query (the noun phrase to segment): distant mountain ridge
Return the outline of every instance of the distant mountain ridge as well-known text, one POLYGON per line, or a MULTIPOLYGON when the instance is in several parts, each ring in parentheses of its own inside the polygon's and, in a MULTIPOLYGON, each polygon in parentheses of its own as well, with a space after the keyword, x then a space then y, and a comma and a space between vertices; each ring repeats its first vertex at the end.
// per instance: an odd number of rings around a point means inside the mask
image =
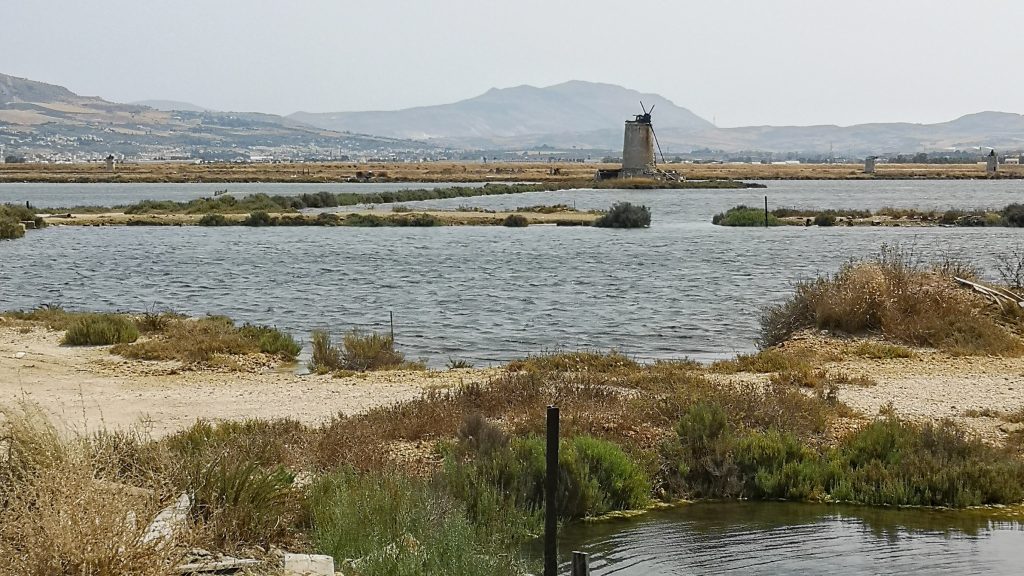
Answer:
POLYGON ((327 113, 296 113, 286 117, 269 114, 210 111, 188 103, 157 100, 125 105, 94 97, 81 96, 61 86, 0 74, 0 145, 40 154, 69 147, 91 153, 128 153, 171 149, 176 154, 199 150, 222 151, 228 158, 248 150, 265 157, 266 150, 313 149, 365 150, 437 150, 441 148, 517 150, 544 146, 615 151, 621 149, 623 121, 640 112, 640 99, 652 112, 658 139, 666 155, 696 150, 827 153, 856 156, 995 147, 1000 150, 1024 149, 1024 115, 986 111, 935 124, 877 123, 848 126, 765 126, 718 128, 690 111, 658 95, 600 83, 572 81, 543 88, 524 86, 489 90, 479 96, 451 104, 387 111, 327 113))
POLYGON ((608 84, 572 81, 543 88, 527 86, 490 90, 479 96, 450 104, 386 111, 319 113, 298 112, 288 117, 322 128, 437 141, 449 146, 472 148, 514 148, 542 146, 589 148, 616 150, 622 147, 622 122, 640 111, 640 99, 648 107, 655 106, 653 117, 657 136, 666 153, 707 148, 732 152, 745 151, 822 153, 830 150, 857 155, 990 147, 1018 149, 1024 147, 1024 115, 986 111, 939 124, 879 123, 843 127, 832 125, 806 126, 759 126, 719 129, 703 118, 663 97, 608 84))
POLYGON ((145 106, 163 111, 177 111, 175 110, 194 112, 214 112, 214 110, 187 102, 168 100, 145 100, 133 102, 130 104, 145 106))
POLYGON ((688 130, 713 128, 710 122, 656 94, 644 93, 614 85, 579 81, 570 81, 541 89, 526 85, 503 89, 493 88, 479 96, 451 104, 411 108, 395 111, 316 113, 297 112, 288 117, 316 126, 337 130, 347 130, 403 138, 454 140, 479 138, 496 140, 540 134, 572 133, 606 129, 620 124, 631 115, 641 113, 640 100, 648 108, 655 106, 659 125, 688 130))
POLYGON ((319 154, 318 150, 327 149, 326 156, 334 150, 356 151, 431 148, 421 143, 360 134, 346 134, 315 127, 277 115, 247 112, 217 112, 174 101, 149 101, 145 103, 121 104, 94 97, 81 96, 61 86, 0 74, 0 144, 24 154, 77 154, 85 157, 118 153, 129 155, 144 154, 154 157, 191 157, 194 152, 211 159, 244 159, 251 155, 266 156, 271 149, 280 153, 319 154))

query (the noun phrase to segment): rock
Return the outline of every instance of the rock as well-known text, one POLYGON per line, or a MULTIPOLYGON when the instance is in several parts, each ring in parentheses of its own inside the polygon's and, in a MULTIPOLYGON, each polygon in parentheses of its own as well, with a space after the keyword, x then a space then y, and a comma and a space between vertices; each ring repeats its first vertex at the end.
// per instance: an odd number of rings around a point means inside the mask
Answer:
POLYGON ((21 359, 25 357, 26 355, 26 353, 22 351, 23 352, 18 352, 14 354, 14 358, 17 359, 21 359))
POLYGON ((1007 422, 999 425, 998 429, 1002 432, 1007 434, 1011 434, 1021 432, 1024 428, 1024 423, 1013 423, 1007 422))
POLYGON ((285 576, 335 576, 333 557, 325 555, 303 554, 297 554, 285 553, 283 559, 284 572, 285 576))
POLYGON ((174 504, 163 509, 150 524, 141 538, 141 543, 147 543, 155 541, 165 541, 173 538, 175 531, 182 527, 186 522, 191 505, 191 500, 188 494, 182 493, 174 504))

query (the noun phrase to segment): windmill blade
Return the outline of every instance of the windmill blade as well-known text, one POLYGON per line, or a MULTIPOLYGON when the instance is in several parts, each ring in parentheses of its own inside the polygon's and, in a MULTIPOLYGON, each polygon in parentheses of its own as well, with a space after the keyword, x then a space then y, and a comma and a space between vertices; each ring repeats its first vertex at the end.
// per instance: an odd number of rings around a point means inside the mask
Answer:
POLYGON ((651 124, 651 131, 654 138, 660 155, 661 155, 663 163, 666 163, 664 155, 660 146, 660 142, 659 142, 655 131, 653 127, 653 124, 651 124))
POLYGON ((644 105, 641 99, 640 102, 640 104, 643 111, 645 115, 649 113, 648 112, 644 106, 644 105))
POLYGON ((645 112, 648 114, 653 114, 653 111, 656 105, 657 104, 653 105, 652 105, 651 109, 645 112))

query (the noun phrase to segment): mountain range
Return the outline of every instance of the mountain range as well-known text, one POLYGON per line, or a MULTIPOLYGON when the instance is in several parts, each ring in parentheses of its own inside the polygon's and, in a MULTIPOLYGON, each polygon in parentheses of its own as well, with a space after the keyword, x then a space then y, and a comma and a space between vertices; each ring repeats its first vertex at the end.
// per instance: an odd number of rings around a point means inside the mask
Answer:
POLYGON ((433 147, 427 144, 374 136, 343 133, 316 127, 276 115, 256 113, 218 112, 173 102, 155 101, 144 104, 121 104, 95 97, 81 96, 61 86, 0 74, 0 145, 21 155, 51 156, 57 159, 86 159, 112 153, 135 157, 170 158, 247 159, 258 153, 303 158, 333 155, 334 151, 364 151, 413 150, 433 147))
POLYGON ((857 155, 992 147, 1018 149, 1024 147, 1024 115, 986 111, 939 124, 879 123, 848 126, 758 126, 721 129, 687 109, 655 94, 647 94, 609 84, 572 81, 544 88, 525 86, 491 90, 477 97, 450 104, 384 112, 294 113, 290 118, 323 128, 358 131, 400 138, 415 138, 457 147, 508 148, 540 146, 619 149, 622 143, 622 122, 641 111, 640 102, 653 111, 653 121, 660 145, 667 152, 687 152, 703 148, 732 152, 745 151, 822 153, 831 149, 857 155))
POLYGON ((1000 112, 980 112, 937 124, 881 123, 846 126, 763 126, 720 128, 662 96, 602 83, 571 81, 543 88, 524 86, 489 90, 484 94, 454 103, 392 111, 318 113, 298 112, 285 117, 251 112, 219 112, 182 102, 152 100, 126 105, 78 95, 63 87, 0 74, 0 145, 45 148, 69 139, 86 150, 127 153, 140 148, 174 147, 181 150, 329 147, 347 150, 441 150, 445 148, 468 150, 518 150, 542 146, 613 151, 621 149, 623 121, 642 112, 640 102, 651 111, 658 140, 666 154, 697 150, 820 153, 831 150, 852 156, 995 147, 1003 151, 1024 149, 1024 115, 1000 112))

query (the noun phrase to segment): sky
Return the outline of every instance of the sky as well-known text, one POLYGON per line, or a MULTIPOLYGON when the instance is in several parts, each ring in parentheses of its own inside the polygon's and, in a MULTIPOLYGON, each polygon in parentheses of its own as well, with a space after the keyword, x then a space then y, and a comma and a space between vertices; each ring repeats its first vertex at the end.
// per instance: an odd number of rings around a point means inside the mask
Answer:
POLYGON ((659 94, 720 126, 840 124, 898 121, 932 123, 986 110, 1024 113, 1024 42, 1021 38, 1024 3, 1017 0, 869 0, 837 2, 817 0, 587 1, 535 0, 294 0, 290 2, 257 0, 107 0, 103 2, 0 0, 0 72, 65 86, 78 93, 123 102, 151 99, 180 100, 215 109, 277 113, 384 110, 453 102, 479 95, 492 87, 545 86, 575 79, 610 83, 659 94))

